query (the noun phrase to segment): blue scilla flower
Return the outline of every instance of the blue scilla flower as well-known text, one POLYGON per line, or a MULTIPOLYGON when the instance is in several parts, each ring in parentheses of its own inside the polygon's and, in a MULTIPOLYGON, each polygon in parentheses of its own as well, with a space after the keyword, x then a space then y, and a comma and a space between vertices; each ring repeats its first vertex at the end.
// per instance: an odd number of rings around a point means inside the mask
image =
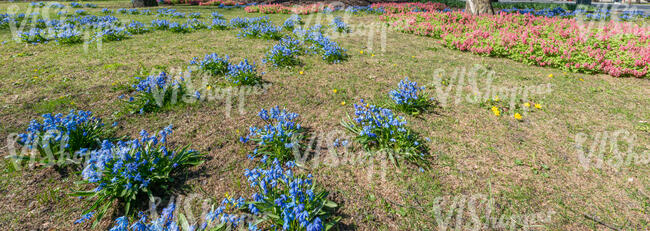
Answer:
POLYGON ((291 40, 289 40, 287 46, 282 42, 273 46, 273 48, 268 52, 267 52, 266 56, 263 60, 264 63, 270 63, 275 66, 279 67, 295 65, 299 63, 298 56, 300 52, 295 45, 291 44, 291 40))
POLYGON ((418 86, 417 82, 409 81, 408 77, 404 78, 406 79, 401 80, 398 85, 398 89, 394 90, 391 90, 389 94, 391 99, 397 104, 400 105, 406 104, 407 105, 413 105, 416 101, 420 99, 420 94, 418 94, 426 88, 422 86, 418 86))
POLYGON ((219 18, 214 18, 212 21, 212 23, 211 28, 214 29, 224 30, 228 28, 229 26, 228 22, 226 20, 219 18))
POLYGON ((257 73, 256 67, 254 63, 249 63, 247 59, 246 59, 238 64, 230 64, 228 67, 228 71, 225 77, 227 81, 234 85, 248 85, 258 83, 261 79, 257 73))
POLYGON ((106 14, 112 14, 114 11, 110 9, 106 8, 103 8, 101 11, 101 13, 106 14))
POLYGON ((276 26, 269 22, 258 22, 254 23, 249 23, 244 27, 241 30, 238 34, 238 37, 243 38, 243 37, 254 38, 275 39, 279 39, 283 36, 281 36, 282 27, 276 26))
POLYGON ((153 19, 151 23, 151 27, 158 30, 165 30, 169 28, 170 24, 170 22, 166 20, 161 20, 153 19))
POLYGON ((225 17, 223 15, 216 11, 215 11, 211 13, 211 17, 215 19, 224 19, 225 17))
POLYGON ((332 20, 332 21, 330 25, 335 31, 340 32, 350 32, 350 29, 348 25, 343 21, 342 17, 338 16, 332 20))
POLYGON ((302 18, 300 16, 293 14, 295 15, 292 15, 284 21, 283 26, 283 27, 287 29, 292 30, 297 26, 303 24, 302 18))
POLYGON ((198 58, 193 58, 190 62, 191 65, 198 65, 201 70, 211 73, 213 75, 220 75, 224 74, 228 71, 229 65, 229 58, 227 55, 222 57, 220 57, 217 53, 206 54, 202 60, 198 60, 198 58))
POLYGON ((125 25, 127 31, 132 34, 140 34, 144 33, 149 32, 149 30, 144 24, 144 23, 137 21, 133 20, 128 23, 125 25))
POLYGON ((190 13, 189 16, 191 18, 201 18, 201 14, 197 12, 192 12, 194 13, 190 13))

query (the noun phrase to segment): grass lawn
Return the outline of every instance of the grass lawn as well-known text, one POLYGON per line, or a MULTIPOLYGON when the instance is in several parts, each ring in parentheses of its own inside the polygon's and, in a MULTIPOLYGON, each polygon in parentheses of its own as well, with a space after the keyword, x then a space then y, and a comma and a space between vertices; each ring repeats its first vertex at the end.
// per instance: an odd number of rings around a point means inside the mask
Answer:
MULTIPOLYGON (((330 192, 329 199, 340 205, 336 214, 342 218, 337 228, 367 230, 430 230, 440 228, 449 214, 448 223, 471 225, 473 220, 469 208, 454 216, 449 207, 452 202, 465 203, 473 196, 481 195, 494 203, 491 207, 483 200, 477 207, 482 218, 489 209, 492 217, 541 216, 549 215, 551 219, 533 222, 537 230, 590 230, 607 228, 601 223, 627 230, 650 230, 650 167, 647 161, 623 165, 618 168, 607 165, 583 168, 576 147, 576 135, 585 134, 589 137, 583 146, 589 147, 598 134, 623 130, 635 137, 633 151, 649 160, 650 138, 650 121, 650 80, 639 78, 615 78, 610 76, 566 73, 556 69, 532 66, 505 59, 484 57, 445 48, 435 39, 397 32, 388 27, 383 50, 380 29, 369 39, 368 34, 333 38, 350 56, 348 60, 337 64, 328 64, 316 55, 301 55, 302 65, 290 68, 276 68, 260 61, 275 42, 261 39, 237 38, 238 30, 202 30, 186 34, 160 31, 137 35, 122 41, 104 42, 100 50, 96 46, 45 44, 34 45, 14 42, 9 29, 0 30, 1 51, 0 88, 0 142, 5 143, 9 134, 24 132, 29 122, 45 113, 65 113, 71 109, 89 110, 108 121, 118 121, 117 134, 135 137, 143 129, 153 132, 173 123, 172 144, 188 144, 207 155, 207 161, 181 176, 182 187, 175 188, 174 198, 208 198, 219 202, 225 194, 248 196, 250 192, 243 171, 255 165, 246 156, 254 147, 239 142, 239 137, 245 135, 250 125, 260 125, 257 111, 277 105, 300 115, 300 123, 323 142, 315 144, 315 152, 328 153, 327 134, 347 134, 339 122, 354 111, 353 104, 362 99, 380 104, 388 100, 388 93, 405 77, 426 86, 431 96, 439 98, 435 90, 435 70, 445 70, 442 79, 455 84, 454 71, 480 66, 494 72, 492 86, 514 88, 550 85, 550 92, 532 97, 542 108, 525 114, 521 122, 505 112, 495 117, 489 106, 467 102, 454 103, 456 88, 452 89, 449 103, 417 116, 405 115, 409 126, 431 141, 425 143, 433 155, 430 168, 423 171, 409 164, 379 166, 330 159, 317 165, 308 163, 299 171, 312 174, 316 182, 330 192), (254 60, 268 87, 258 94, 180 105, 156 113, 136 114, 121 113, 126 103, 117 97, 128 93, 137 73, 155 68, 184 68, 193 57, 201 57, 212 52, 230 56, 231 61, 254 60)), ((90 202, 67 195, 72 191, 82 189, 75 181, 81 180, 79 174, 63 175, 51 168, 15 170, 8 161, 0 164, 0 226, 10 230, 88 230, 91 224, 73 225, 90 202)), ((213 10, 222 13, 226 18, 262 16, 239 9, 219 9, 212 7, 170 6, 182 12, 201 12, 204 22, 213 10)), ((130 1, 101 1, 96 9, 85 9, 92 14, 101 16, 100 8, 129 8, 130 1)), ((350 16, 348 25, 372 25, 379 22, 379 15, 350 16)), ((156 15, 126 15, 114 13, 119 19, 133 19, 148 24, 156 15)), ((107 229, 119 215, 117 204, 97 229, 107 229)), ((2 2, 0 6, 2 12, 14 4, 26 9, 29 4, 2 2)), ((267 15, 279 26, 289 15, 267 15)), ((613 145, 606 144, 605 159, 611 159, 613 145)), ((330 24, 327 16, 320 19, 324 25, 330 24)), ((0 153, 8 153, 9 149, 3 145, 0 153)), ((479 76, 479 82, 484 83, 487 77, 479 76)), ((517 228, 527 225, 520 219, 517 228)), ((352 144, 350 153, 359 148, 352 144)))

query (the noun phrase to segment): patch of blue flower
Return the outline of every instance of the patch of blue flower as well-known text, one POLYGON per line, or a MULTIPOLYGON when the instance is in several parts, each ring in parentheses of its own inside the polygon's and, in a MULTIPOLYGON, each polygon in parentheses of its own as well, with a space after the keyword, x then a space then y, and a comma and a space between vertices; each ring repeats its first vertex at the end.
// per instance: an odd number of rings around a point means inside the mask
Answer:
POLYGON ((286 161, 294 159, 294 150, 298 150, 303 137, 303 129, 297 120, 299 116, 297 113, 291 113, 276 106, 269 110, 263 109, 257 114, 265 124, 263 127, 250 126, 249 130, 249 134, 244 137, 240 137, 241 143, 255 142, 256 148, 252 155, 256 156, 269 156, 274 159, 278 159, 282 161, 286 161))
POLYGON ((265 63, 270 63, 274 66, 279 67, 285 67, 297 65, 300 63, 298 56, 301 52, 293 42, 298 42, 297 40, 293 40, 289 37, 285 37, 281 42, 273 46, 271 50, 266 53, 266 57, 262 60, 264 64, 265 63))
POLYGON ((105 139, 99 149, 91 151, 85 167, 82 172, 83 183, 95 185, 93 190, 75 192, 72 196, 82 196, 93 200, 92 204, 84 213, 97 213, 94 224, 98 224, 112 203, 117 199, 124 206, 125 214, 130 215, 132 211, 130 206, 135 206, 137 202, 146 201, 142 198, 154 198, 154 192, 152 186, 160 190, 155 192, 157 193, 168 188, 174 174, 188 167, 201 164, 203 155, 196 151, 189 149, 189 145, 183 147, 173 148, 167 146, 167 136, 172 133, 171 125, 158 132, 151 135, 143 129, 140 133, 140 138, 127 141, 119 141, 115 144, 105 139))
POLYGON ((330 25, 335 31, 343 33, 347 33, 350 32, 350 27, 343 21, 342 17, 338 16, 337 15, 332 21, 330 25))
POLYGON ((407 122, 403 117, 395 115, 390 109, 382 108, 365 102, 362 99, 359 104, 355 104, 355 117, 342 122, 342 125, 356 137, 353 139, 363 146, 368 151, 378 152, 385 155, 387 159, 398 165, 400 161, 406 161, 420 166, 425 168, 428 161, 428 151, 426 146, 422 144, 417 134, 406 127, 407 122))
POLYGON ((42 121, 32 120, 28 126, 25 133, 19 134, 19 143, 31 150, 36 150, 40 156, 36 156, 36 160, 44 164, 52 165, 57 164, 63 165, 68 164, 80 164, 80 157, 76 153, 81 150, 98 148, 101 140, 108 139, 110 135, 110 131, 106 129, 100 118, 94 117, 90 111, 78 111, 72 110, 66 115, 60 114, 42 114, 42 121))
POLYGON ((206 54, 202 60, 198 60, 197 56, 190 61, 190 65, 198 65, 199 69, 208 73, 214 76, 227 74, 229 67, 229 56, 220 57, 217 53, 206 54))
POLYGON ((228 72, 226 74, 225 78, 230 84, 235 86, 248 85, 253 85, 259 83, 261 80, 261 76, 257 72, 256 67, 254 63, 249 63, 247 59, 246 59, 238 64, 230 64, 228 68, 228 72))
POLYGON ((389 93, 390 98, 394 103, 397 110, 410 114, 415 115, 420 113, 428 109, 432 105, 429 98, 426 95, 424 86, 418 86, 417 82, 411 81, 406 76, 398 85, 398 89, 391 90, 389 93))

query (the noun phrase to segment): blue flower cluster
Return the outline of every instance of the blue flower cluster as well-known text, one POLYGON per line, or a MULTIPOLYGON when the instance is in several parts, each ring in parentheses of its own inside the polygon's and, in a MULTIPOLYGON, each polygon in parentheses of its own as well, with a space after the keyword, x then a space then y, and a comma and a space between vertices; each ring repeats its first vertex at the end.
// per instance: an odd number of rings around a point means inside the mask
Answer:
POLYGON ((190 62, 191 65, 198 65, 200 69, 213 75, 213 76, 226 74, 230 65, 229 62, 229 58, 227 55, 223 57, 219 57, 219 55, 215 53, 205 55, 203 59, 199 61, 197 57, 193 58, 190 62))
POLYGON ((304 24, 301 17, 297 15, 291 15, 289 18, 284 21, 283 26, 285 29, 292 30, 298 25, 300 25, 304 24))
POLYGON ((313 53, 321 54, 323 60, 327 61, 329 63, 338 63, 347 59, 348 55, 346 53, 345 49, 341 48, 336 42, 330 40, 327 36, 323 35, 322 30, 320 25, 315 25, 307 31, 299 29, 295 29, 293 33, 305 39, 305 41, 311 43, 309 50, 313 53))
POLYGON ((371 14, 384 14, 385 12, 386 11, 382 8, 378 8, 376 9, 369 6, 349 6, 346 10, 345 9, 346 13, 350 13, 356 15, 364 13, 371 14))
POLYGON ((192 18, 201 18, 201 14, 197 12, 193 12, 189 14, 189 17, 192 18))
POLYGON ((134 34, 141 34, 145 33, 150 32, 149 28, 145 27, 147 26, 141 22, 133 20, 126 24, 126 29, 129 33, 134 34))
POLYGON ((158 16, 172 17, 179 18, 184 18, 186 13, 178 12, 174 9, 173 9, 162 8, 157 10, 158 16))
MULTIPOLYGON (((30 149, 36 149, 41 154, 41 158, 50 155, 60 155, 67 154, 69 159, 74 156, 69 156, 83 149, 92 149, 99 146, 98 139, 105 139, 107 135, 104 125, 99 118, 93 116, 91 111, 80 111, 71 110, 67 115, 57 114, 43 114, 43 123, 33 119, 26 129, 27 133, 23 133, 18 135, 20 143, 30 149)), ((63 163, 68 162, 73 159, 45 160, 42 161, 54 161, 63 163)))
POLYGON ((270 20, 268 16, 263 16, 261 17, 256 17, 244 18, 236 17, 231 19, 230 21, 230 25, 234 28, 243 28, 253 24, 270 23, 270 20))
POLYGON ((340 16, 336 16, 332 21, 330 25, 335 31, 339 32, 343 32, 347 33, 350 32, 350 29, 348 25, 344 22, 340 16))
POLYGON ((211 17, 214 19, 225 19, 224 15, 223 15, 216 11, 215 11, 211 13, 211 17))
POLYGON ((106 8, 103 8, 101 11, 101 13, 109 15, 114 13, 114 11, 110 9, 106 8))
MULTIPOLYGON (((171 203, 165 208, 157 219, 148 220, 148 217, 142 212, 139 214, 140 218, 132 224, 129 224, 129 220, 127 216, 120 217, 115 220, 116 224, 109 231, 165 231, 179 231, 183 230, 177 223, 178 218, 173 215, 176 208, 175 203, 171 203)), ((215 230, 214 227, 231 228, 234 230, 241 224, 245 223, 246 215, 239 216, 225 213, 227 208, 239 209, 243 209, 245 205, 245 200, 242 198, 235 200, 226 198, 222 202, 220 206, 215 209, 208 212, 205 217, 205 221, 200 227, 188 226, 189 230, 198 231, 202 231, 215 230)), ((256 230, 251 224, 251 230, 256 230)), ((221 230, 217 228, 216 230, 221 230)))
POLYGON ((26 32, 19 32, 20 37, 23 42, 35 44, 38 43, 45 43, 49 40, 49 36, 47 32, 39 28, 33 28, 26 32))
POLYGON ((256 156, 266 155, 285 161, 293 159, 293 150, 298 147, 303 136, 301 124, 297 123, 298 114, 288 112, 284 109, 281 111, 277 105, 268 111, 264 108, 257 115, 267 124, 261 127, 251 126, 249 129, 249 134, 245 137, 240 137, 240 141, 244 143, 251 141, 255 142, 257 147, 253 153, 256 156))
POLYGON ((263 60, 262 59, 263 63, 270 63, 274 66, 279 67, 293 66, 299 64, 298 54, 301 53, 296 43, 300 44, 298 40, 294 40, 290 37, 285 37, 268 52, 263 60))
POLYGON ((296 176, 294 173, 295 164, 291 161, 287 162, 284 169, 276 158, 270 165, 265 158, 262 161, 264 165, 268 165, 268 168, 259 167, 251 170, 246 169, 244 174, 251 186, 255 191, 252 196, 253 201, 248 203, 248 209, 252 214, 260 216, 264 219, 269 221, 274 225, 281 226, 283 230, 301 230, 316 231, 325 229, 326 224, 332 225, 337 220, 330 217, 332 210, 337 207, 336 203, 330 201, 326 198, 328 194, 326 191, 316 192, 313 182, 311 174, 304 176, 296 176))
POLYGON ((109 28, 104 28, 103 30, 96 33, 95 36, 95 40, 97 41, 101 40, 102 41, 118 41, 123 40, 132 36, 131 33, 128 32, 126 28, 122 27, 107 27, 109 28))
POLYGON ((399 158, 422 166, 426 166, 426 147, 420 144, 418 136, 410 131, 406 126, 407 122, 403 117, 394 115, 390 109, 382 108, 374 105, 368 104, 361 100, 359 104, 355 104, 355 116, 351 121, 347 121, 342 123, 344 127, 355 135, 355 140, 359 142, 366 150, 377 150, 381 152, 386 152, 387 158, 396 163, 399 158))
POLYGON ((169 21, 162 19, 163 20, 153 19, 151 23, 151 27, 157 30, 164 30, 169 29, 170 23, 169 21))
POLYGON ((253 85, 258 83, 262 80, 259 74, 258 76, 257 70, 255 64, 250 64, 246 59, 238 64, 230 64, 228 68, 228 72, 226 74, 225 79, 231 84, 236 86, 245 85, 253 85))
POLYGON ((70 5, 71 8, 81 8, 84 6, 80 3, 74 2, 71 2, 70 5))
POLYGON ((88 12, 82 9, 78 9, 80 10, 75 10, 75 14, 78 15, 87 15, 88 13, 88 12))
POLYGON ((407 76, 405 79, 401 80, 398 85, 398 89, 392 90, 388 93, 390 97, 396 105, 397 109, 407 113, 413 114, 417 114, 426 109, 430 105, 429 100, 425 95, 424 91, 425 87, 423 86, 418 86, 417 82, 411 81, 410 82, 407 76))
POLYGON ((97 8, 97 5, 95 4, 89 3, 87 3, 83 5, 87 8, 97 8))
POLYGON ((276 40, 282 37, 282 26, 276 26, 269 22, 263 22, 259 23, 248 24, 245 28, 244 26, 238 34, 238 37, 243 38, 243 37, 256 38, 271 39, 276 40))
POLYGON ((171 125, 158 132, 151 135, 143 129, 140 133, 140 138, 126 141, 119 141, 115 144, 105 139, 99 149, 90 152, 86 167, 82 170, 82 177, 85 183, 97 185, 95 189, 88 191, 75 193, 72 195, 88 196, 97 200, 85 213, 97 212, 99 217, 103 216, 107 209, 116 199, 125 202, 125 213, 129 215, 131 203, 136 201, 138 195, 144 194, 152 198, 154 193, 148 187, 165 185, 169 182, 173 173, 188 167, 202 163, 202 154, 186 147, 173 149, 167 147, 167 136, 172 133, 171 125))
POLYGON ((177 98, 174 97, 184 96, 186 89, 183 79, 177 80, 173 79, 171 76, 164 72, 161 72, 157 75, 150 75, 145 78, 135 77, 139 82, 133 86, 137 93, 136 97, 131 97, 129 101, 132 111, 141 113, 155 111, 164 106, 173 104, 177 102, 177 98))
POLYGON ((127 216, 118 217, 115 221, 117 224, 108 231, 129 231, 133 230, 144 231, 180 231, 179 227, 174 219, 175 204, 171 202, 168 207, 164 208, 159 218, 156 219, 149 222, 147 222, 147 217, 145 214, 141 213, 138 221, 131 225, 129 224, 129 220, 127 216))
POLYGON ((212 29, 225 30, 229 28, 229 24, 226 20, 219 18, 214 18, 213 20, 212 18, 212 23, 211 27, 212 29))

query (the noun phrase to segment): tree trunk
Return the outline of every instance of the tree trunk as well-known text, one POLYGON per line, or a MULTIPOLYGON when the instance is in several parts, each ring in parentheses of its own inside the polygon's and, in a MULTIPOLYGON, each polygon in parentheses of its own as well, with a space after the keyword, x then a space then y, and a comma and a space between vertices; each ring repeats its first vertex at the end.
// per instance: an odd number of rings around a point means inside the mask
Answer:
POLYGON ((491 4, 491 0, 467 0, 466 3, 466 7, 465 11, 472 14, 476 15, 487 14, 494 14, 494 10, 491 4))
POLYGON ((132 0, 133 6, 134 7, 147 7, 158 6, 158 4, 157 0, 132 0))

